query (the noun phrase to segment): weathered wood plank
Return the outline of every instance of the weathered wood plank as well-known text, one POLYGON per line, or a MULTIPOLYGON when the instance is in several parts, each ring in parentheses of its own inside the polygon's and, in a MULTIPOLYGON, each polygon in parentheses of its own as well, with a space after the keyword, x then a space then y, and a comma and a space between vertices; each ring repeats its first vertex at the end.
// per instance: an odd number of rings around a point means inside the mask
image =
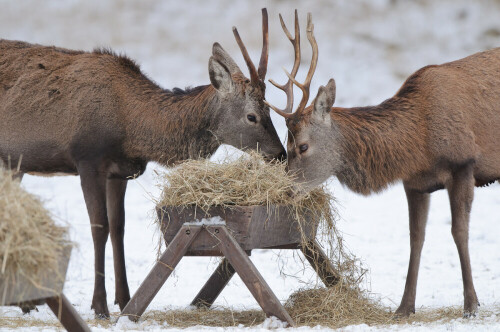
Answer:
POLYGON ((188 226, 186 225, 181 227, 177 234, 168 246, 160 258, 129 302, 123 310, 120 316, 126 316, 133 321, 137 321, 151 302, 162 286, 186 252, 191 244, 198 235, 202 229, 202 226, 188 226))
POLYGON ((69 261, 71 254, 72 246, 65 246, 58 259, 58 266, 56 271, 52 271, 40 269, 37 275, 29 276, 33 279, 39 281, 37 286, 32 281, 22 274, 17 272, 11 280, 4 277, 0 276, 0 306, 5 305, 16 305, 23 302, 28 302, 53 296, 61 293, 64 285, 69 261))
POLYGON ((261 307, 267 316, 274 316, 287 323, 291 326, 295 325, 293 320, 272 291, 246 254, 229 232, 225 226, 207 226, 207 230, 220 240, 219 247, 245 284, 261 307))
POLYGON ((89 328, 65 296, 62 292, 59 296, 54 297, 50 297, 46 299, 46 303, 56 316, 67 331, 74 332, 90 332, 89 328))
MULTIPOLYGON (((225 222, 232 235, 244 250, 249 250, 289 245, 299 243, 304 239, 314 240, 319 220, 314 220, 311 215, 304 215, 304 221, 300 228, 288 206, 237 206, 230 208, 224 208, 217 206, 210 208, 207 213, 194 206, 185 208, 175 207, 165 207, 157 208, 158 217, 161 222, 161 229, 167 244, 171 241, 181 226, 186 222, 190 222, 211 216, 220 216, 225 222)), ((214 242, 209 234, 203 232, 193 243, 187 254, 192 256, 203 255, 218 255, 214 250, 214 242)))
MULTIPOLYGON (((225 221, 227 227, 231 229, 233 235, 242 246, 246 247, 250 245, 249 232, 248 230, 252 215, 253 207, 243 207, 238 206, 233 209, 225 209, 220 206, 215 206, 211 208, 206 212, 194 206, 189 208, 171 207, 167 207, 157 208, 158 217, 161 222, 161 231, 167 244, 171 241, 177 233, 178 229, 186 222, 193 222, 196 220, 218 216, 225 221)), ((188 255, 196 255, 203 251, 208 251, 212 253, 217 248, 210 234, 203 232, 193 243, 188 251, 188 255)))
POLYGON ((233 267, 225 257, 217 268, 191 303, 191 305, 195 306, 199 308, 209 308, 215 301, 227 284, 231 279, 235 273, 235 271, 233 267))
POLYGON ((315 240, 310 242, 306 245, 301 245, 300 248, 304 255, 325 285, 330 288, 338 283, 340 279, 340 275, 335 269, 328 258, 328 257, 321 248, 315 240))

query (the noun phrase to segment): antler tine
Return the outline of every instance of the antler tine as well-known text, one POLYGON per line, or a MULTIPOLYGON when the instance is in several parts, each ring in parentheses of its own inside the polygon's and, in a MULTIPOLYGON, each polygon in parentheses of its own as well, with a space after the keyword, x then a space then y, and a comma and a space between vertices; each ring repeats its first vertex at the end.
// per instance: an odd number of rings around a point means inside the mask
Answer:
MULTIPOLYGON (((287 28, 280 13, 279 15, 280 21, 284 32, 292 44, 294 48, 295 58, 294 63, 291 76, 295 77, 299 69, 301 56, 300 51, 300 31, 299 27, 298 14, 296 9, 295 11, 295 37, 293 37, 287 28)), ((291 79, 288 80, 286 84, 282 85, 276 83, 273 79, 268 80, 276 87, 282 90, 286 93, 287 99, 287 103, 285 109, 282 110, 266 102, 266 104, 283 117, 287 118, 291 116, 293 105, 293 83, 291 79)), ((284 72, 288 75, 287 71, 284 72)))
POLYGON ((263 7, 262 12, 262 20, 263 40, 263 44, 261 56, 259 64, 258 73, 259 76, 262 81, 264 81, 267 71, 268 60, 269 50, 269 46, 268 23, 268 18, 267 9, 263 7))
POLYGON ((237 42, 238 45, 242 53, 250 73, 250 78, 252 82, 255 82, 259 81, 259 76, 255 67, 250 57, 244 44, 243 43, 239 34, 236 27, 233 27, 233 33, 237 42))
POLYGON ((318 58, 318 46, 314 36, 314 26, 312 22, 312 17, 311 13, 308 13, 307 18, 307 36, 312 48, 312 55, 311 64, 307 75, 305 80, 303 84, 298 83, 292 76, 287 73, 288 77, 303 91, 303 96, 299 105, 296 111, 299 112, 305 109, 307 102, 309 98, 309 91, 312 78, 316 69, 317 62, 318 58))

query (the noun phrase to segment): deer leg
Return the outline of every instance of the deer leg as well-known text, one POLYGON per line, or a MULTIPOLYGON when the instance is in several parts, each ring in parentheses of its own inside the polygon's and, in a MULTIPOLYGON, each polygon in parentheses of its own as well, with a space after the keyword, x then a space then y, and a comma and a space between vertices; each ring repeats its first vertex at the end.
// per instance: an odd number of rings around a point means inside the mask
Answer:
POLYGON ((18 179, 20 183, 22 181, 24 174, 23 172, 17 172, 13 175, 13 179, 18 179))
POLYGON ((98 171, 97 167, 90 165, 82 165, 77 169, 80 175, 82 188, 90 220, 91 226, 92 236, 94 244, 95 266, 95 282, 94 291, 91 308, 94 309, 95 313, 98 318, 108 318, 109 314, 106 297, 105 280, 105 248, 109 233, 109 229, 106 205, 106 173, 98 171))
POLYGON ((404 293, 400 305, 396 311, 396 315, 401 316, 408 316, 412 313, 415 313, 415 306, 416 290, 421 253, 425 237, 425 230, 429 208, 430 194, 426 193, 421 193, 410 189, 405 186, 405 190, 407 198, 409 211, 410 245, 411 250, 408 270, 404 293))
POLYGON ((464 317, 475 316, 479 304, 473 283, 468 244, 469 232, 469 219, 473 199, 474 189, 473 165, 469 164, 453 172, 451 185, 447 187, 449 195, 452 218, 452 234, 457 247, 461 265, 463 285, 464 289, 464 317))
POLYGON ((130 299, 130 295, 127 280, 124 253, 124 235, 125 217, 124 200, 127 184, 127 180, 117 179, 107 179, 107 208, 108 218, 110 225, 110 234, 112 245, 115 276, 115 304, 119 304, 120 310, 124 308, 130 299))

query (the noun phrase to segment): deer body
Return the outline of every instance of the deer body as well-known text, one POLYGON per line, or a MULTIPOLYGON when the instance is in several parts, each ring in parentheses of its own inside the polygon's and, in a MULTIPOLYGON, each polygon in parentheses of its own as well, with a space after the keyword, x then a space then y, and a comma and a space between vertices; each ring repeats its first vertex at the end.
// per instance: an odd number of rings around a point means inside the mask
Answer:
POLYGON ((263 12, 264 46, 258 73, 255 68, 251 68, 252 80, 246 79, 229 55, 216 42, 208 65, 211 84, 184 91, 177 89, 170 91, 162 89, 146 77, 132 60, 108 51, 81 52, 14 41, 0 40, 0 161, 14 168, 19 165, 21 178, 24 173, 48 175, 58 173, 79 175, 90 219, 95 253, 95 284, 92 306, 99 317, 109 317, 104 280, 104 252, 107 239, 111 234, 114 261, 116 290, 115 302, 123 309, 130 298, 125 269, 123 245, 124 223, 124 197, 128 179, 143 173, 149 160, 168 166, 187 159, 208 157, 223 143, 246 149, 258 149, 268 157, 284 156, 285 152, 271 121, 269 110, 263 103, 265 87, 263 81, 267 66, 267 13, 263 12))
POLYGON ((354 191, 364 194, 380 191, 393 182, 403 180, 407 187, 427 194, 444 187, 450 182, 454 168, 469 164, 473 165, 473 174, 476 186, 482 186, 500 179, 500 147, 496 138, 500 132, 500 48, 489 52, 480 53, 464 59, 439 66, 424 67, 409 78, 395 96, 376 106, 346 109, 334 107, 330 112, 331 124, 337 134, 337 142, 333 143, 340 155, 340 161, 334 171, 339 180, 354 191))
MULTIPOLYGON (((469 217, 473 198, 474 186, 483 186, 500 180, 500 74, 500 47, 492 50, 475 54, 460 60, 435 66, 424 67, 408 78, 395 96, 376 106, 347 108, 332 107, 336 92, 335 82, 332 78, 326 87, 321 87, 312 105, 306 108, 299 107, 295 113, 279 113, 286 118, 289 135, 287 156, 290 170, 298 172, 298 179, 308 189, 322 183, 331 176, 336 176, 340 182, 352 190, 365 195, 382 190, 396 181, 403 181, 409 208, 410 236, 411 253, 404 295, 396 314, 407 315, 415 311, 416 286, 429 206, 430 193, 445 188, 449 194, 452 217, 452 233, 460 258, 464 288, 464 316, 475 315, 479 305, 473 283, 468 246, 469 217)), ((308 91, 290 75, 290 79, 301 88, 307 101, 308 91)))

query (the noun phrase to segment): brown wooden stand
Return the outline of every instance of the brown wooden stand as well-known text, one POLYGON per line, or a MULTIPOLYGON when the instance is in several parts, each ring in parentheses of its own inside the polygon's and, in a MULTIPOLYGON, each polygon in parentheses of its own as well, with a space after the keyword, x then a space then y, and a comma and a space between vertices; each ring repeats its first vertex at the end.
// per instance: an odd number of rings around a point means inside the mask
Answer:
MULTIPOLYGON (((251 261, 245 251, 231 234, 225 224, 208 225, 188 223, 182 225, 167 247, 165 251, 122 312, 120 316, 127 316, 133 321, 137 321, 146 309, 181 259, 187 252, 198 253, 196 243, 202 240, 205 249, 214 255, 222 254, 225 258, 192 302, 195 306, 211 306, 217 297, 236 272, 250 291, 267 316, 274 316, 287 323, 291 326, 295 325, 292 319, 282 305, 251 261)), ((333 286, 338 280, 338 276, 328 259, 316 242, 312 241, 310 246, 301 247, 299 244, 273 247, 276 248, 301 249, 320 277, 327 286, 333 286)))

